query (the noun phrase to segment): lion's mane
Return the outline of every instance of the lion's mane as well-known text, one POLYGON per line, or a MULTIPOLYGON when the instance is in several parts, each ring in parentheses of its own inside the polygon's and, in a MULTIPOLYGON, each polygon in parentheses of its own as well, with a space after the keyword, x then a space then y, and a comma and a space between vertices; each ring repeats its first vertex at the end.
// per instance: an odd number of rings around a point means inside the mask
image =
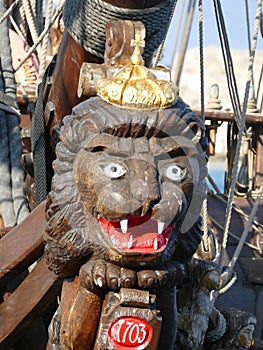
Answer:
MULTIPOLYGON (((85 212, 82 200, 75 183, 73 174, 74 160, 86 140, 96 134, 106 133, 119 137, 152 137, 161 138, 169 136, 182 136, 190 140, 195 145, 197 152, 196 156, 199 163, 199 176, 194 187, 194 193, 189 210, 190 214, 187 223, 191 222, 190 226, 182 236, 183 247, 187 250, 187 245, 191 243, 193 233, 190 228, 198 221, 202 201, 205 195, 206 157, 205 151, 207 146, 204 124, 200 118, 190 110, 180 98, 176 100, 173 106, 168 109, 163 109, 148 111, 134 111, 121 109, 103 102, 100 98, 94 97, 76 106, 72 114, 64 118, 60 134, 60 140, 56 148, 56 159, 53 164, 54 172, 51 190, 48 196, 46 210, 47 226, 44 234, 45 248, 45 259, 48 265, 54 272, 66 275, 74 274, 79 268, 93 253, 95 249, 99 249, 87 236, 87 225, 93 225, 91 215, 85 212)), ((200 242, 200 234, 196 240, 200 242)), ((198 242, 193 242, 195 247, 198 242)), ((191 247, 190 252, 195 248, 191 247)))

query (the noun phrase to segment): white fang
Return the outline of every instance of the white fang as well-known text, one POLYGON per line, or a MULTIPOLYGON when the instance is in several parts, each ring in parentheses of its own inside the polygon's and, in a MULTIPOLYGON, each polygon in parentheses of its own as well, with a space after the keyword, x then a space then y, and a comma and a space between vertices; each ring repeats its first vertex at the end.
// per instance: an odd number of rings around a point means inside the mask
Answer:
POLYGON ((127 246, 129 250, 133 245, 133 237, 131 234, 129 237, 128 245, 127 246))
POLYGON ((153 246, 154 250, 157 250, 158 248, 158 240, 156 237, 154 240, 154 245, 153 246))
POLYGON ((120 221, 120 223, 121 229, 123 233, 127 233, 128 227, 128 220, 126 219, 124 219, 120 221))
POLYGON ((162 233, 164 229, 165 223, 163 222, 159 222, 158 220, 158 234, 162 234, 162 233))

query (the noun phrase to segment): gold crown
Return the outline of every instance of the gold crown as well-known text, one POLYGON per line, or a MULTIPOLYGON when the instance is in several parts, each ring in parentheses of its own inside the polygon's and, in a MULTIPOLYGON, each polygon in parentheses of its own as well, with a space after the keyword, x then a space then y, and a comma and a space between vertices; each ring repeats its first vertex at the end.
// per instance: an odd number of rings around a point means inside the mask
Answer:
POLYGON ((97 94, 105 101, 111 104, 126 108, 137 109, 150 109, 165 108, 171 106, 178 95, 178 89, 175 84, 170 81, 162 80, 158 80, 151 70, 143 65, 143 61, 140 50, 140 47, 144 47, 144 40, 141 40, 140 34, 135 34, 135 39, 131 40, 131 46, 136 46, 130 60, 131 62, 122 68, 111 78, 104 79, 97 84, 97 94))

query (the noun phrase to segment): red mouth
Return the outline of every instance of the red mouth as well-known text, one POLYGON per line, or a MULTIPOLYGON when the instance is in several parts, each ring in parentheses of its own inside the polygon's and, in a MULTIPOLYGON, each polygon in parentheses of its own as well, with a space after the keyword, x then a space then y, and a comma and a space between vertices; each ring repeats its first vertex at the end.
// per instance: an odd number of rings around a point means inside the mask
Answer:
POLYGON ((147 254, 160 252, 164 250, 168 242, 169 236, 173 227, 173 223, 168 225, 154 220, 148 215, 145 216, 131 215, 124 220, 118 221, 111 221, 107 220, 102 217, 98 219, 103 230, 109 237, 114 246, 121 249, 125 252, 147 254))

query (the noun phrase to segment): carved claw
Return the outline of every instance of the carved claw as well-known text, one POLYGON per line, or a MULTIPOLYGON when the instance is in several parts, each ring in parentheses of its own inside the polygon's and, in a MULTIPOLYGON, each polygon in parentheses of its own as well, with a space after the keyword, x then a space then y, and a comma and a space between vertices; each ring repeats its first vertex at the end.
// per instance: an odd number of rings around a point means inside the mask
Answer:
POLYGON ((96 260, 90 259, 88 262, 81 267, 79 277, 80 275, 80 284, 89 290, 94 292, 98 291, 99 287, 98 289, 99 284, 103 285, 104 278, 102 278, 106 275, 102 276, 102 269, 103 271, 102 264, 101 265, 102 260, 96 260), (96 270, 97 272, 95 276, 95 269, 97 265, 98 263, 98 267, 96 270))
POLYGON ((158 276, 154 270, 142 270, 137 273, 138 281, 138 286, 141 288, 145 288, 145 289, 157 287, 159 283, 158 278, 158 276))
POLYGON ((172 287, 181 283, 184 277, 184 269, 183 265, 177 262, 172 262, 164 266, 160 266, 160 270, 144 270, 137 272, 138 284, 139 288, 146 288, 144 289, 159 287, 172 287))
POLYGON ((90 259, 87 263, 82 266, 80 270, 80 280, 82 285, 86 288, 91 291, 97 291, 103 289, 117 290, 121 287, 129 288, 136 287, 137 283, 137 279, 136 272, 132 270, 126 269, 105 261, 101 259, 90 259))
POLYGON ((101 259, 94 259, 90 259, 90 260, 80 268, 80 277, 81 285, 91 291, 96 292, 103 290, 117 290, 122 287, 127 288, 138 288, 149 289, 159 287, 172 287, 181 283, 184 277, 184 269, 183 265, 177 262, 172 262, 162 266, 157 270, 150 269, 148 270, 142 270, 137 272, 107 262, 101 259))
POLYGON ((137 279, 136 272, 132 270, 123 268, 120 269, 120 274, 121 286, 125 288, 128 288, 137 287, 137 279))

